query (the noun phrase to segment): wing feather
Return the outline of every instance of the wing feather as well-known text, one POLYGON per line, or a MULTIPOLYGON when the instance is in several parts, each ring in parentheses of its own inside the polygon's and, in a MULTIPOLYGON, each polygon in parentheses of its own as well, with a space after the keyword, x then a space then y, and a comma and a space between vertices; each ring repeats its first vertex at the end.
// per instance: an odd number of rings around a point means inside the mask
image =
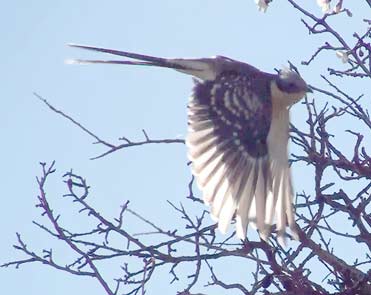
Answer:
POLYGON ((234 170, 239 160, 238 153, 231 151, 227 151, 229 152, 224 153, 222 160, 223 164, 223 171, 218 181, 215 185, 212 191, 211 195, 211 199, 213 203, 211 211, 214 216, 218 218, 223 207, 233 187, 232 182, 230 177, 234 170))
POLYGON ((253 222, 255 219, 256 225, 260 233, 266 232, 265 231, 265 222, 266 200, 266 182, 264 177, 263 168, 264 163, 262 162, 267 162, 267 158, 260 158, 257 162, 258 169, 257 174, 257 180, 255 192, 255 208, 251 208, 251 211, 252 211, 254 216, 252 219, 253 222))
POLYGON ((213 80, 197 82, 188 106, 189 124, 189 130, 186 142, 189 149, 188 153, 192 163, 192 169, 203 195, 205 203, 210 204, 212 217, 218 222, 218 226, 221 232, 226 232, 234 214, 236 218, 236 232, 238 237, 242 239, 246 238, 246 232, 249 223, 255 224, 262 238, 266 240, 270 233, 270 226, 276 217, 278 235, 280 239, 284 237, 287 222, 294 228, 293 212, 291 202, 292 198, 291 183, 287 159, 288 123, 287 113, 278 118, 272 119, 272 103, 269 89, 270 81, 264 81, 260 79, 253 80, 253 77, 233 72, 222 73, 213 80), (257 91, 254 87, 259 87, 259 96, 257 91), (276 130, 280 130, 278 134, 273 134, 276 130))
POLYGON ((250 171, 246 169, 246 161, 245 156, 239 155, 239 159, 237 164, 232 168, 235 169, 230 172, 229 179, 235 179, 235 181, 231 183, 230 188, 229 195, 228 193, 227 199, 220 213, 218 227, 222 233, 226 233, 227 230, 239 203, 243 178, 245 173, 240 173, 243 171, 250 171))
POLYGON ((246 239, 246 234, 247 228, 249 221, 249 214, 253 199, 255 191, 257 178, 257 163, 254 161, 251 166, 251 170, 246 170, 242 179, 247 181, 242 183, 241 195, 237 210, 236 219, 236 230, 237 236, 241 239, 246 239))
POLYGON ((190 131, 188 135, 186 140, 186 144, 189 146, 196 146, 201 143, 205 142, 211 139, 216 136, 213 133, 213 128, 211 128, 209 129, 196 132, 190 131))
POLYGON ((258 212, 259 217, 258 221, 260 229, 264 229, 266 188, 269 174, 267 160, 267 147, 266 140, 270 124, 271 108, 268 89, 263 97, 255 95, 251 88, 247 89, 245 85, 251 85, 248 76, 230 73, 219 76, 213 81, 196 82, 193 96, 188 105, 189 130, 186 142, 189 149, 188 153, 192 163, 192 169, 203 195, 204 201, 211 205, 211 213, 214 219, 218 220, 220 231, 225 232, 235 212, 238 223, 238 234, 241 238, 247 234, 241 234, 246 230, 250 211, 258 212), (260 198, 253 210, 250 210, 255 198, 260 198))

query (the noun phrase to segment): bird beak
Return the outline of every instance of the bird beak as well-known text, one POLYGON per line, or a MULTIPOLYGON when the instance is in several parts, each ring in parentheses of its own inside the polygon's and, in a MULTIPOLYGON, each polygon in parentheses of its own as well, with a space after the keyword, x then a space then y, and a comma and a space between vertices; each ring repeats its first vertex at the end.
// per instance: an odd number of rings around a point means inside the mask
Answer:
POLYGON ((313 90, 309 87, 311 86, 307 86, 306 92, 309 93, 313 93, 313 90))

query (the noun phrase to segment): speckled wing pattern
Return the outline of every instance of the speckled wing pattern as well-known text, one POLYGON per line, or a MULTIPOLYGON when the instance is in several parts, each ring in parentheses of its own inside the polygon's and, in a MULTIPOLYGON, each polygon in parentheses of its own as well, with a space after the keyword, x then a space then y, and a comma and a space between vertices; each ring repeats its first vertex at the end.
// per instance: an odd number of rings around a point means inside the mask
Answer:
POLYGON ((271 181, 267 140, 271 122, 272 110, 272 104, 270 94, 270 81, 266 79, 260 79, 259 74, 228 71, 220 73, 215 80, 196 82, 188 107, 189 128, 186 142, 189 149, 189 156, 192 162, 192 169, 198 184, 203 193, 204 202, 211 205, 211 214, 218 223, 220 231, 225 233, 235 213, 237 235, 241 238, 245 238, 248 222, 254 222, 261 232, 265 230, 265 208, 266 198, 271 181), (259 86, 259 96, 255 88, 259 86))
MULTIPOLYGON (((284 93, 277 88, 278 76, 262 72, 250 65, 220 56, 212 58, 189 59, 179 58, 169 59, 128 52, 82 45, 70 44, 70 46, 129 58, 134 60, 68 60, 67 63, 88 64, 113 64, 151 66, 170 68, 196 77, 194 90, 189 103, 189 130, 186 141, 192 163, 192 169, 203 195, 205 203, 210 204, 212 217, 217 220, 220 231, 225 233, 234 215, 236 220, 236 233, 239 238, 245 239, 248 223, 255 224, 261 237, 266 240, 270 233, 270 227, 275 216, 278 241, 283 245, 287 222, 294 238, 298 239, 292 204, 292 190, 290 170, 288 164, 287 149, 289 130, 289 111, 287 107, 301 97, 290 98, 290 88, 284 93)), ((307 85, 303 82, 303 87, 307 85)))

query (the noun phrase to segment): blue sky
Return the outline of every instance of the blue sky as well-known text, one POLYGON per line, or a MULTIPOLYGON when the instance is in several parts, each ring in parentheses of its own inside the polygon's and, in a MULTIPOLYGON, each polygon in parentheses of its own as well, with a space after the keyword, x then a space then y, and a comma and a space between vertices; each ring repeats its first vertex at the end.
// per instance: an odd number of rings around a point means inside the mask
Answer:
MULTIPOLYGON (((184 201, 190 176, 186 163, 186 151, 184 145, 152 146, 123 150, 101 159, 92 161, 88 159, 104 151, 103 147, 91 144, 93 140, 70 123, 48 110, 32 93, 37 92, 55 106, 72 116, 104 139, 116 143, 121 135, 134 140, 143 138, 142 128, 153 138, 184 138, 186 130, 186 106, 192 83, 192 78, 170 70, 109 65, 78 66, 64 65, 65 58, 103 58, 108 57, 65 47, 70 42, 117 49, 167 57, 197 57, 222 55, 248 62, 263 70, 272 72, 275 67, 279 68, 289 60, 299 66, 301 61, 310 57, 312 53, 325 39, 311 37, 300 23, 300 17, 286 1, 275 1, 266 14, 259 13, 253 0, 224 1, 206 0, 171 1, 106 1, 103 6, 101 1, 26 1, 15 0, 2 5, 0 28, 2 39, 1 56, 2 106, 0 110, 1 154, 2 213, 0 219, 2 225, 1 262, 22 257, 11 246, 16 240, 15 231, 21 232, 30 247, 38 249, 51 247, 49 237, 32 226, 32 220, 42 221, 39 208, 35 208, 37 189, 35 177, 40 172, 39 161, 56 161, 57 171, 47 188, 55 208, 65 211, 65 222, 73 222, 72 204, 58 197, 65 192, 61 176, 70 169, 84 176, 92 186, 92 202, 105 214, 114 216, 123 200, 131 199, 132 208, 163 226, 173 224, 177 216, 169 208, 165 200, 176 202, 184 201)), ((23 266, 19 269, 0 269, 0 278, 3 294, 65 294, 79 290, 92 295, 103 293, 93 280, 76 278, 37 264, 23 266)), ((340 64, 335 55, 321 57, 311 68, 300 66, 301 73, 310 84, 324 86, 318 75, 325 73, 328 64, 340 64)), ((294 106, 292 120, 299 126, 305 126, 302 106, 294 106)), ((343 16, 338 25, 350 37, 359 24, 352 27, 343 16)), ((318 16, 321 12, 314 0, 307 6, 318 16)), ((65 248, 55 244, 61 257, 68 254, 65 248)), ((148 294, 155 294, 162 286, 154 284, 148 294)), ((305 177, 304 172, 295 171, 293 180, 305 177)), ((310 187, 312 179, 308 179, 302 186, 310 187)), ((356 95, 360 94, 356 87, 349 89, 356 95)), ((361 12, 362 4, 352 12, 361 12)), ((347 141, 346 135, 340 141, 347 141)))

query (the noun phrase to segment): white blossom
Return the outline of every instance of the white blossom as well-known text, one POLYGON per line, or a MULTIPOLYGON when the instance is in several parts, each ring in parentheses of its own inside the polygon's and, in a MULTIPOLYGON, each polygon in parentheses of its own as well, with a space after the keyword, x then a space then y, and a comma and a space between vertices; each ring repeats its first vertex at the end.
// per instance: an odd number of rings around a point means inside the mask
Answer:
POLYGON ((329 13, 330 11, 330 4, 331 0, 317 0, 317 4, 321 7, 323 13, 329 13))
POLYGON ((343 63, 347 63, 349 59, 349 57, 347 53, 343 51, 336 51, 336 55, 343 63))
POLYGON ((257 3, 258 9, 258 10, 265 13, 268 7, 268 5, 270 1, 268 0, 255 0, 256 5, 257 3))

